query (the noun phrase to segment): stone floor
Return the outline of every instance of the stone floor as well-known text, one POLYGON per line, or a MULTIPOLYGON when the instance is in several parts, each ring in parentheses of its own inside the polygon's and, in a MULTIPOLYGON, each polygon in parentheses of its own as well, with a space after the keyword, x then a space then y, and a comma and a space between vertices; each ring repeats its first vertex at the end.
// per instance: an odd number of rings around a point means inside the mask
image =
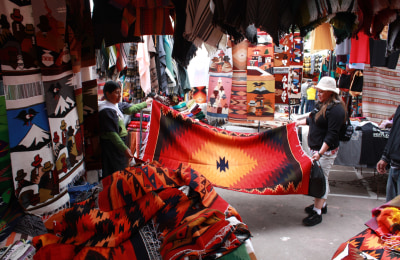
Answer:
POLYGON ((365 229, 364 223, 370 219, 372 209, 385 203, 385 190, 387 175, 378 175, 373 169, 348 167, 335 165, 330 174, 330 187, 331 191, 328 201, 328 213, 323 216, 323 222, 313 227, 306 227, 302 225, 302 220, 306 215, 303 209, 314 201, 312 197, 301 195, 266 196, 241 193, 217 188, 218 193, 238 211, 244 221, 248 226, 253 235, 252 242, 258 260, 276 259, 285 260, 318 260, 331 259, 340 244, 365 229))

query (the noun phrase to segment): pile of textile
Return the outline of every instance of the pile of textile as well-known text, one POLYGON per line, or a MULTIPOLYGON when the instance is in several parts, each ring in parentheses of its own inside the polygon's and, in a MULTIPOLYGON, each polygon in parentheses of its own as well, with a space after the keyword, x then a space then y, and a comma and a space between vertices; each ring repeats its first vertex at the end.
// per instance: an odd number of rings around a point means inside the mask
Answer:
POLYGON ((102 181, 103 189, 98 195, 83 202, 77 203, 71 207, 51 216, 45 223, 48 233, 34 237, 32 242, 36 249, 35 259, 73 259, 101 258, 108 259, 177 259, 214 259, 232 254, 245 254, 246 257, 236 259, 251 259, 245 245, 251 235, 246 224, 243 223, 237 211, 218 195, 210 182, 203 176, 188 166, 181 166, 176 169, 165 168, 157 162, 148 163, 126 169, 109 176, 102 181))
POLYGON ((361 259, 374 259, 381 260, 385 259, 398 260, 400 259, 400 196, 397 196, 392 200, 372 210, 372 218, 367 222, 365 224, 368 228, 341 244, 331 259, 336 260, 353 260, 360 259, 360 255, 364 257, 361 259))

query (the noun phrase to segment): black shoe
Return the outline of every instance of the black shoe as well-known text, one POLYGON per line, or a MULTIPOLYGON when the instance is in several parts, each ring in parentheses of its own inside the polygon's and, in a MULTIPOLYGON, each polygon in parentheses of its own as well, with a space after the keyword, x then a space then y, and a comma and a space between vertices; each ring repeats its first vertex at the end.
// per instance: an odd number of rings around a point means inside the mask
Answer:
POLYGON ((303 224, 306 226, 313 226, 318 224, 322 222, 322 215, 319 215, 317 212, 313 211, 309 216, 303 219, 303 224))
MULTIPOLYGON (((305 212, 308 214, 312 214, 314 211, 314 204, 310 205, 305 208, 305 212)), ((327 212, 327 205, 324 205, 326 206, 322 208, 321 211, 322 214, 326 214, 327 212)))

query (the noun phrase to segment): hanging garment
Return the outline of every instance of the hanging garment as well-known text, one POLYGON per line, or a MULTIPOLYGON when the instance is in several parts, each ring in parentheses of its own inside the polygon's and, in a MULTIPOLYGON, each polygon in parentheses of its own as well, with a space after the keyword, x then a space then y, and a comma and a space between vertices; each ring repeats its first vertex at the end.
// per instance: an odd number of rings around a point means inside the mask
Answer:
POLYGON ((357 63, 370 64, 370 59, 369 40, 369 36, 362 31, 361 31, 357 33, 357 35, 352 37, 351 40, 351 49, 349 63, 357 63))
POLYGON ((328 23, 324 23, 316 27, 311 33, 310 38, 311 44, 311 48, 310 46, 311 51, 330 50, 334 50, 336 46, 335 39, 333 35, 333 33, 332 26, 328 23))
POLYGON ((395 69, 397 65, 400 51, 397 51, 393 52, 388 56, 386 56, 386 51, 387 41, 383 40, 375 40, 371 38, 369 39, 370 43, 370 66, 373 67, 377 66, 378 67, 386 67, 390 69, 395 69))

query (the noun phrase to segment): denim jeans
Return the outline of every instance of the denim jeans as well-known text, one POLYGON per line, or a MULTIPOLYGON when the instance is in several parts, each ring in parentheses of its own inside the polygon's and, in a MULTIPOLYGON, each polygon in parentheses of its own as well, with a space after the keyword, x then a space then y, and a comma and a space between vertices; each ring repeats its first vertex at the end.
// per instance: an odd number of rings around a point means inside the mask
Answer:
POLYGON ((308 97, 304 96, 300 98, 302 99, 301 100, 300 109, 301 109, 300 113, 303 114, 307 111, 304 110, 306 110, 307 104, 307 98, 308 97))
POLYGON ((314 109, 315 101, 316 100, 307 100, 306 112, 310 112, 314 109))
POLYGON ((399 195, 400 187, 400 168, 396 168, 390 167, 389 174, 387 182, 386 193, 386 200, 387 202, 391 200, 398 195, 399 195))

